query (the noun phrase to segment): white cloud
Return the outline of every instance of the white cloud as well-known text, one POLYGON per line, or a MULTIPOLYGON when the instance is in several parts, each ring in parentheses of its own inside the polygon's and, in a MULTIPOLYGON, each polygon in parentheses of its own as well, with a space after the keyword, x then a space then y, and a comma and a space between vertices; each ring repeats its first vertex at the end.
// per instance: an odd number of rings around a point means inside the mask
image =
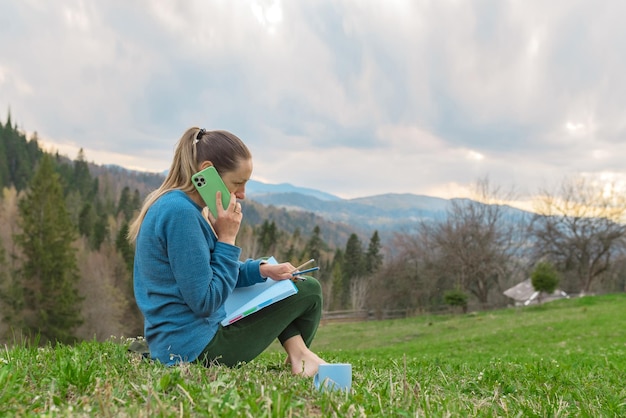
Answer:
POLYGON ((410 0, 308 0, 289 2, 275 0, 155 2, 99 2, 92 0, 63 0, 53 3, 0 0, 0 36, 11 41, 0 43, 0 109, 11 108, 13 118, 27 131, 37 130, 42 138, 54 138, 59 147, 84 147, 88 159, 160 171, 169 167, 172 149, 179 135, 190 125, 232 130, 249 144, 255 156, 255 175, 273 182, 287 182, 352 197, 389 191, 438 194, 463 193, 475 179, 489 175, 494 182, 533 191, 542 181, 577 172, 624 173, 626 69, 626 30, 620 19, 626 4, 592 0, 453 2, 410 0))
POLYGON ((283 19, 283 14, 280 0, 272 0, 270 1, 253 1, 251 5, 252 12, 260 24, 264 26, 268 31, 272 33, 275 31, 276 27, 283 19))
POLYGON ((90 25, 90 20, 84 8, 84 3, 78 2, 78 7, 74 7, 66 6, 64 9, 64 16, 67 24, 71 27, 76 28, 80 30, 87 31, 90 25))
POLYGON ((469 150, 467 153, 467 157, 469 160, 473 160, 478 161, 484 160, 485 156, 484 155, 480 153, 475 151, 469 150))

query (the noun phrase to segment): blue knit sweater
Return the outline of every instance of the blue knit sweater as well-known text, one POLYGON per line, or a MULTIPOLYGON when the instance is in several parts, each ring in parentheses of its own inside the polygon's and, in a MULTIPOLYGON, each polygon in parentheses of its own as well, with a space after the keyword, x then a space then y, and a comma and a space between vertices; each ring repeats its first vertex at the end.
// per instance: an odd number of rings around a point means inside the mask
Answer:
POLYGON ((201 213, 202 209, 182 191, 174 190, 163 195, 149 208, 143 221, 137 238, 134 265, 134 289, 136 301, 145 319, 145 336, 150 349, 152 358, 169 365, 182 361, 195 361, 216 333, 220 322, 225 317, 224 302, 235 287, 246 286, 263 281, 259 271, 260 260, 239 261, 241 251, 238 247, 217 241, 217 237, 201 213))

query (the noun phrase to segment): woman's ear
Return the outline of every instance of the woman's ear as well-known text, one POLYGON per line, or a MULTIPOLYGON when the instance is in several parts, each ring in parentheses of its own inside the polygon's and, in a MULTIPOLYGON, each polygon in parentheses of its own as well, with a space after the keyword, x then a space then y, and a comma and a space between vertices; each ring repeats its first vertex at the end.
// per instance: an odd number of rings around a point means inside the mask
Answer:
POLYGON ((199 171, 203 170, 211 166, 213 166, 213 164, 210 160, 206 160, 201 163, 200 169, 199 171))

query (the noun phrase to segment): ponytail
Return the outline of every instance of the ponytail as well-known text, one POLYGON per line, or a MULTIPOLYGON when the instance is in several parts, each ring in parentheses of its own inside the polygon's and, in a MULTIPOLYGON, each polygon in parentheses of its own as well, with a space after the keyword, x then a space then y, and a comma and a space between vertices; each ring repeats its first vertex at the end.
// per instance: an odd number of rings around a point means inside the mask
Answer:
POLYGON ((189 194, 195 190, 191 180, 192 175, 196 173, 203 161, 211 161, 220 175, 236 169, 240 161, 251 158, 251 153, 243 142, 235 135, 226 131, 208 131, 193 126, 187 130, 178 141, 170 168, 165 179, 158 189, 152 192, 147 196, 137 217, 129 227, 128 238, 130 242, 135 242, 144 218, 149 208, 163 195, 172 190, 180 190, 189 194))

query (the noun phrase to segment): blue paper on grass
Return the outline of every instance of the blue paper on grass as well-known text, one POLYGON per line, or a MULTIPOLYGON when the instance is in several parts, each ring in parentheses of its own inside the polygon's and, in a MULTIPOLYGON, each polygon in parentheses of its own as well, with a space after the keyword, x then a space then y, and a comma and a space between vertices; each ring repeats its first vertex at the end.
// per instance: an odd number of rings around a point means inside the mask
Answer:
MULTIPOLYGON (((225 302, 226 318, 220 323, 224 326, 229 325, 263 308, 297 293, 298 289, 291 280, 286 280, 276 281, 267 277, 265 282, 246 287, 236 288, 225 302)), ((266 261, 271 264, 277 264, 275 257, 271 257, 266 261)))

